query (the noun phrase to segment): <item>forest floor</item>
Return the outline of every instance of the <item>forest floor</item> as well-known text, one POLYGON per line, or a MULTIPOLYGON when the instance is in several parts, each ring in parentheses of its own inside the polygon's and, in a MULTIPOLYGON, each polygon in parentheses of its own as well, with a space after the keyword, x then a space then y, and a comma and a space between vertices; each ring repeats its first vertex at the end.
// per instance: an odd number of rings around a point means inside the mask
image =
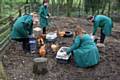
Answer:
MULTIPOLYGON (((101 57, 100 63, 95 67, 86 69, 74 67, 74 63, 65 64, 61 64, 57 63, 55 58, 56 54, 56 52, 53 52, 50 47, 50 45, 53 43, 47 43, 46 46, 47 44, 46 50, 47 48, 47 53, 46 58, 48 58, 48 63, 47 65, 48 69, 48 73, 47 73, 44 75, 35 76, 33 72, 33 59, 40 56, 37 54, 30 54, 28 55, 24 54, 24 53, 21 47, 20 43, 11 43, 10 47, 6 50, 4 55, 2 59, 6 72, 8 76, 8 80, 120 80, 120 41, 120 33, 118 32, 113 32, 111 37, 107 38, 105 42, 105 53, 100 53, 101 57)), ((59 30, 68 30, 73 31, 75 27, 75 25, 79 24, 81 26, 89 33, 93 32, 92 31, 92 27, 89 26, 87 21, 85 19, 79 18, 60 17, 56 17, 56 18, 50 20, 50 26, 49 30, 47 31, 50 32, 50 27, 52 29, 52 26, 58 27, 59 30)), ((73 39, 72 37, 70 38, 57 38, 57 41, 54 43, 58 43, 61 46, 68 46, 72 43, 73 39)), ((116 23, 115 22, 114 30, 120 30, 120 24, 116 23)))

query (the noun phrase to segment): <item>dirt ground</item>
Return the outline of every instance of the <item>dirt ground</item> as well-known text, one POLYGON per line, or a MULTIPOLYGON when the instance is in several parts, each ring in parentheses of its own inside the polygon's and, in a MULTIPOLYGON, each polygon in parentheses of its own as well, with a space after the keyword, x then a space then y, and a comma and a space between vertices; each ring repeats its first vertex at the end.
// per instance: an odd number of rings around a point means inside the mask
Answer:
MULTIPOLYGON (((2 60, 8 76, 9 78, 9 80, 120 80, 120 41, 120 32, 119 34, 114 32, 115 33, 111 33, 115 36, 112 36, 105 41, 105 45, 106 45, 105 49, 105 53, 100 53, 101 57, 100 63, 95 67, 86 69, 78 68, 74 66, 74 63, 66 64, 61 64, 57 63, 55 58, 56 54, 56 53, 51 50, 50 46, 52 43, 46 43, 47 47, 47 53, 46 58, 48 58, 48 63, 47 65, 48 69, 48 73, 44 75, 39 75, 35 76, 35 75, 33 72, 33 59, 40 56, 37 54, 30 54, 28 55, 24 54, 24 53, 21 47, 21 43, 17 43, 11 42, 11 45, 4 55, 2 60), (116 36, 117 34, 117 38, 116 36)), ((81 26, 89 33, 92 31, 92 27, 89 26, 87 21, 85 19, 77 18, 59 17, 61 18, 56 17, 58 18, 51 19, 50 22, 50 26, 48 32, 52 29, 53 26, 57 27, 60 31, 64 30, 68 30, 73 31, 75 26, 75 25, 79 24, 81 26)), ((68 46, 72 43, 73 39, 74 38, 57 38, 57 41, 53 43, 60 43, 58 44, 61 46, 68 46)), ((115 29, 119 29, 117 27, 119 26, 120 28, 120 24, 113 28, 115 29)))

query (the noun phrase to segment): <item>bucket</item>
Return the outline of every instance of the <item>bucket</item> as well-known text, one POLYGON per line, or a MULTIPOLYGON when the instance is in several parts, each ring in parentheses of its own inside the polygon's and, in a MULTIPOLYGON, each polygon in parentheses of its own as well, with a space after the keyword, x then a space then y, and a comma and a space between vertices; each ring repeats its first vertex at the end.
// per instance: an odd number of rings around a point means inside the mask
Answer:
POLYGON ((57 33, 53 32, 49 32, 46 36, 46 40, 50 42, 55 41, 57 37, 57 33))
POLYGON ((35 38, 29 38, 30 51, 32 53, 36 53, 37 49, 37 42, 35 38))

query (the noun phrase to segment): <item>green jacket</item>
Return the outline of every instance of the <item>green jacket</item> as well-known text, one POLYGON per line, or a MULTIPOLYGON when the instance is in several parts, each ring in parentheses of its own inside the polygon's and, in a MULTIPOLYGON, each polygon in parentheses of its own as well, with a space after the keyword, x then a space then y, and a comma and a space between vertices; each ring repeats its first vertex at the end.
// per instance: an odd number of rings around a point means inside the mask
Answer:
POLYGON ((102 15, 98 15, 94 17, 94 22, 93 35, 95 35, 98 27, 102 28, 103 29, 103 33, 107 36, 109 36, 111 33, 113 25, 112 21, 109 17, 102 15))
POLYGON ((94 42, 88 34, 84 34, 82 37, 78 36, 76 36, 74 41, 72 45, 70 45, 72 46, 68 48, 67 53, 68 54, 73 51, 73 54, 74 60, 76 64, 76 66, 81 67, 83 68, 92 66, 98 63, 100 58, 99 52, 97 48, 95 43, 94 42))
POLYGON ((33 31, 33 29, 32 25, 33 27, 32 16, 28 15, 24 15, 24 16, 19 17, 15 22, 12 28, 11 34, 11 38, 14 39, 24 38, 28 38, 28 35, 31 35, 33 31))
POLYGON ((39 10, 40 20, 40 27, 43 28, 48 26, 48 19, 45 17, 48 16, 48 7, 46 7, 43 5, 42 5, 39 10))

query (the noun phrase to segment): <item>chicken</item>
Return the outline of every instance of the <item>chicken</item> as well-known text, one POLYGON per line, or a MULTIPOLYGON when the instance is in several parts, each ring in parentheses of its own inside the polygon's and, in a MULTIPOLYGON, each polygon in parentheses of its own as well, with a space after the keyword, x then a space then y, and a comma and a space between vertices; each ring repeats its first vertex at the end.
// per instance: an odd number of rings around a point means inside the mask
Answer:
POLYGON ((45 57, 46 53, 45 47, 45 43, 44 45, 40 47, 39 51, 39 55, 42 57, 45 57))

